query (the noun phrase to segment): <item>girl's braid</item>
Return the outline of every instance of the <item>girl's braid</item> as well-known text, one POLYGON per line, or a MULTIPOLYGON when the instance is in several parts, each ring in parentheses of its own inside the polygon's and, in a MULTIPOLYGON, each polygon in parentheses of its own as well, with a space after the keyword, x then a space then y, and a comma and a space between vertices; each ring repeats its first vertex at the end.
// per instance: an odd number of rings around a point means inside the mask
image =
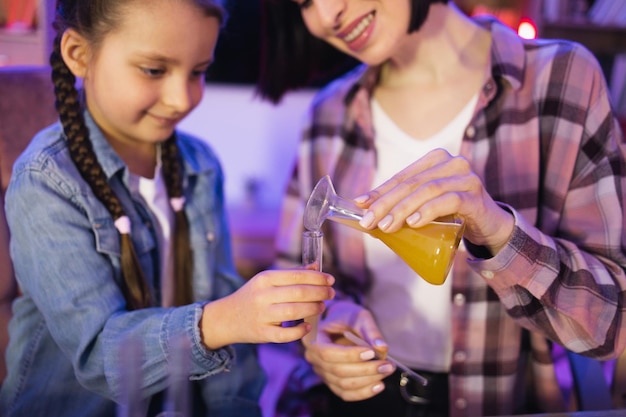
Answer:
POLYGON ((66 65, 61 55, 60 48, 62 33, 55 38, 50 60, 52 71, 52 80, 56 97, 55 103, 67 140, 70 155, 81 175, 90 186, 95 195, 105 206, 113 218, 121 234, 121 257, 122 279, 121 288, 127 302, 128 309, 132 310, 150 306, 151 299, 149 290, 130 237, 130 224, 118 198, 110 186, 93 150, 83 115, 74 76, 66 65))
POLYGON ((183 170, 175 133, 162 145, 161 153, 162 157, 163 175, 167 190, 175 215, 175 221, 173 239, 173 246, 175 251, 174 262, 174 279, 175 283, 174 306, 190 304, 193 300, 192 280, 193 262, 192 253, 190 245, 189 226, 188 220, 183 209, 184 204, 183 185, 183 170))

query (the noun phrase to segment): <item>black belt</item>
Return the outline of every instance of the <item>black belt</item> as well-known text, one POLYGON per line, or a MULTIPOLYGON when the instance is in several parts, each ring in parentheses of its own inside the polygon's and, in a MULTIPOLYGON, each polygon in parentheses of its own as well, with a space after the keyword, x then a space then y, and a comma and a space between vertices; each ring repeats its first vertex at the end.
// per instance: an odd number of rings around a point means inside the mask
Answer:
POLYGON ((385 389, 378 395, 363 401, 347 402, 342 400, 333 393, 323 383, 315 389, 321 396, 318 401, 320 409, 313 413, 313 417, 341 417, 361 415, 371 417, 448 417, 449 410, 448 374, 429 372, 415 369, 416 372, 428 379, 428 384, 422 387, 417 380, 410 379, 403 382, 402 370, 398 370, 393 374, 384 379, 385 389))
POLYGON ((393 381, 397 380, 399 391, 404 400, 411 404, 422 405, 430 405, 447 409, 449 400, 448 373, 438 373, 420 370, 415 369, 415 372, 427 379, 428 383, 424 385, 410 377, 406 372, 397 371, 390 377, 393 381))

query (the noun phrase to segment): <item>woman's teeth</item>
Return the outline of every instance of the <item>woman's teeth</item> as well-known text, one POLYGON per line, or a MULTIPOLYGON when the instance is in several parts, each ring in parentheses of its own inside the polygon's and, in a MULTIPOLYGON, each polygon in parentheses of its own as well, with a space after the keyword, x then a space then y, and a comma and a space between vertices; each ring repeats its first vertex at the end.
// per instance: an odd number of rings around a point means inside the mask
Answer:
POLYGON ((364 18, 344 39, 347 43, 351 42, 361 35, 370 24, 374 18, 373 13, 364 18))

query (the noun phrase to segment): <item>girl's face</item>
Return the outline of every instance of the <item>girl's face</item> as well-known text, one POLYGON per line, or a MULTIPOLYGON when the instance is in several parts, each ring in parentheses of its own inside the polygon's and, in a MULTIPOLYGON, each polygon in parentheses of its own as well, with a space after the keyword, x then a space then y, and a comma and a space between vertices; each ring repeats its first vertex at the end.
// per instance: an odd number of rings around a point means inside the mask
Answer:
POLYGON ((327 42, 342 51, 370 65, 377 65, 392 57, 404 40, 408 37, 407 30, 409 25, 411 9, 411 0, 293 0, 300 6, 303 19, 311 34, 327 42))
POLYGON ((119 27, 106 35, 98 49, 94 51, 86 67, 83 81, 88 107, 95 120, 108 139, 132 145, 161 142, 170 137, 176 126, 201 100, 204 88, 204 74, 213 59, 213 52, 217 41, 220 23, 215 17, 207 17, 196 7, 187 2, 151 0, 132 2, 119 27))

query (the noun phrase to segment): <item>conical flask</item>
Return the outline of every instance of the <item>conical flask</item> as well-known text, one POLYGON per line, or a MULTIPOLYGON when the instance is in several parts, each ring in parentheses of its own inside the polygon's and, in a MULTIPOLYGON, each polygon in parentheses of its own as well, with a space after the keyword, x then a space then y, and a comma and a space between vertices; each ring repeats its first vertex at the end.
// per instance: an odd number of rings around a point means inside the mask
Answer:
POLYGON ((319 230, 326 219, 340 223, 361 231, 379 239, 410 266, 418 275, 431 284, 439 285, 443 284, 453 263, 455 255, 464 231, 464 222, 459 217, 453 216, 438 219, 420 228, 412 228, 405 224, 398 232, 386 233, 377 228, 369 230, 363 228, 358 224, 366 212, 353 202, 337 195, 328 175, 320 179, 314 188, 308 200, 304 213, 303 223, 306 229, 314 231, 319 230))

